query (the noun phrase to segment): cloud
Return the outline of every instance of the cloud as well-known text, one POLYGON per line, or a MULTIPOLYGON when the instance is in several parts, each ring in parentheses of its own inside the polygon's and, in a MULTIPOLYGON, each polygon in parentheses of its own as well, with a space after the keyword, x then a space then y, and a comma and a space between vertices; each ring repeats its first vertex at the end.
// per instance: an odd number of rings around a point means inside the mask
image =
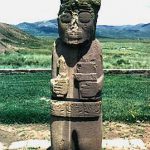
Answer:
MULTIPOLYGON (((32 22, 46 20, 52 19, 57 17, 57 15, 60 3, 60 0, 0 0, 0 22, 4 22, 14 24, 25 21, 28 22, 32 22)), ((99 13, 98 24, 114 25, 129 24, 134 24, 141 23, 150 22, 150 11, 149 6, 150 8, 150 0, 102 0, 102 5, 101 9, 99 13)))
POLYGON ((49 19, 56 18, 58 9, 59 9, 59 0, 0 0, 1 4, 0 2, 0 15, 1 13, 0 21, 11 23, 18 23, 24 21, 32 22, 36 21, 49 19))
POLYGON ((150 15, 147 14, 150 14, 150 9, 146 8, 145 5, 148 5, 150 2, 149 0, 103 0, 102 3, 102 7, 100 12, 99 15, 98 23, 101 24, 119 25, 126 24, 134 24, 150 22, 150 15))

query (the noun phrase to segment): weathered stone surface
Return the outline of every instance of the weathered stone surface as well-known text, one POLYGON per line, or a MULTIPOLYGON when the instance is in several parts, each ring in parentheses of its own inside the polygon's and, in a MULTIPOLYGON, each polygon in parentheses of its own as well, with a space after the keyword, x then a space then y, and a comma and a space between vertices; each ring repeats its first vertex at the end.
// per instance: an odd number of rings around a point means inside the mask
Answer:
POLYGON ((78 149, 85 150, 100 150, 101 148, 101 140, 103 139, 99 138, 102 136, 101 127, 101 121, 102 123, 101 117, 97 117, 92 119, 90 118, 69 118, 55 117, 55 115, 52 119, 51 126, 52 142, 52 146, 55 147, 54 150, 62 150, 60 149, 67 150, 80 150, 78 149))
POLYGON ((78 63, 77 64, 77 72, 80 73, 85 73, 83 74, 88 73, 96 73, 97 69, 96 71, 97 67, 95 62, 80 62, 78 63))
POLYGON ((61 0, 62 5, 63 4, 68 3, 77 2, 81 4, 83 3, 90 4, 101 5, 101 0, 61 0))
POLYGON ((118 148, 122 149, 126 148, 130 148, 129 140, 127 139, 115 139, 111 140, 107 140, 103 141, 103 145, 105 148, 112 149, 118 148))
POLYGON ((137 149, 146 150, 147 148, 146 149, 145 145, 141 139, 131 139, 130 141, 129 139, 130 147, 131 147, 136 150, 137 149))
POLYGON ((101 112, 101 102, 75 102, 59 101, 53 101, 51 102, 52 112, 51 110, 52 115, 56 116, 69 117, 99 117, 101 112))
POLYGON ((4 144, 0 142, 0 150, 4 150, 5 148, 4 144))
POLYGON ((75 79, 79 81, 97 81, 97 74, 95 73, 87 73, 81 74, 83 73, 76 73, 75 75, 75 79))
POLYGON ((146 149, 145 145, 141 139, 125 139, 120 138, 116 139, 106 140, 106 139, 102 141, 102 147, 106 149, 107 150, 147 150, 147 147, 146 149))
POLYGON ((55 43, 54 48, 52 55, 52 81, 51 79, 52 87, 52 109, 51 132, 52 150, 100 150, 102 141, 102 126, 101 99, 101 94, 103 83, 103 77, 104 79, 103 71, 102 54, 101 47, 99 41, 95 39, 95 32, 98 13, 101 4, 101 0, 61 0, 61 4, 58 16, 58 30, 60 38, 57 39, 55 43))
POLYGON ((51 146, 51 142, 47 140, 28 140, 24 141, 18 141, 11 143, 11 144, 8 149, 10 150, 25 149, 45 149, 45 150, 51 146))
MULTIPOLYGON (((145 145, 143 141, 140 139, 128 139, 119 138, 115 139, 103 139, 102 144, 102 148, 108 150, 148 150, 145 145)), ((42 150, 46 150, 51 147, 51 141, 45 140, 27 140, 23 141, 18 141, 11 143, 9 147, 4 146, 4 144, 0 142, 0 150, 4 150, 8 149, 13 150, 18 150, 33 149, 42 150)))
POLYGON ((79 87, 80 91, 80 96, 83 98, 90 98, 96 96, 98 91, 97 88, 98 90, 98 86, 97 82, 91 82, 85 81, 87 82, 80 82, 79 85, 80 89, 79 87))
MULTIPOLYGON (((94 40, 89 46, 83 45, 71 47, 65 44, 60 40, 62 39, 58 39, 56 42, 55 47, 53 53, 53 61, 54 59, 52 66, 52 81, 55 80, 53 81, 61 82, 62 78, 59 78, 59 72, 58 61, 62 56, 64 57, 67 68, 68 76, 64 79, 68 79, 68 89, 67 93, 62 97, 67 98, 80 99, 85 99, 84 92, 89 93, 86 98, 97 98, 101 96, 98 93, 102 90, 103 80, 103 75, 102 58, 102 54, 100 45, 98 41, 99 40, 94 40), (92 77, 89 78, 92 78, 96 76, 96 80, 94 79, 89 83, 89 79, 83 81, 81 83, 79 78, 80 76, 82 81, 83 80, 85 75, 87 79, 90 75, 91 72, 92 77), (79 68, 80 63, 82 67, 83 68, 87 68, 82 71, 79 68), (89 63, 90 64, 89 71, 87 66, 89 63), (82 51, 81 55, 79 55, 80 53, 80 48, 82 51), (81 73, 79 77, 78 73, 81 73), (83 98, 81 94, 81 93, 83 93, 83 98), (82 86, 86 88, 83 89, 82 86), (87 86, 83 86, 86 85, 87 83, 87 86), (88 76, 86 75, 89 74, 88 76)), ((56 87, 57 91, 62 91, 61 88, 62 90, 65 86, 63 84, 59 84, 59 86, 56 85, 56 87)), ((52 95, 55 97, 57 96, 57 92, 56 94, 55 91, 54 89, 52 95)), ((55 86, 52 82, 53 90, 54 88, 55 90, 55 86)), ((63 66, 61 65, 59 65, 59 66, 63 66)))
POLYGON ((57 97, 63 97, 67 94, 68 90, 68 86, 69 82, 68 77, 68 73, 67 66, 65 60, 63 56, 59 56, 61 57, 59 58, 57 63, 58 73, 57 78, 53 79, 51 79, 51 83, 53 88, 53 92, 55 93, 57 97))

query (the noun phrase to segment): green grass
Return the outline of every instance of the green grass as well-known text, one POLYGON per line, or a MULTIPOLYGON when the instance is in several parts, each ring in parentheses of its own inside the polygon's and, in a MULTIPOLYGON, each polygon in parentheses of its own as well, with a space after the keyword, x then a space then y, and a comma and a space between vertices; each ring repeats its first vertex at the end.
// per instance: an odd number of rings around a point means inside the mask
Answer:
MULTIPOLYGON (((49 122, 50 118, 50 106, 49 102, 51 93, 50 92, 50 73, 46 72, 44 73, 30 73, 8 74, 1 74, 0 77, 0 122, 3 123, 38 123, 38 122, 42 123, 49 122)), ((143 121, 150 121, 150 78, 142 76, 132 75, 105 75, 105 84, 103 92, 103 120, 116 121, 134 122, 138 120, 143 121)))
POLYGON ((148 40, 122 40, 124 39, 119 40, 115 39, 116 40, 107 40, 101 39, 102 43, 101 44, 103 49, 104 67, 104 68, 115 69, 142 69, 149 69, 150 67, 150 41, 148 40))
POLYGON ((31 50, 33 51, 26 49, 22 49, 24 50, 18 50, 14 52, 9 52, 0 55, 0 69, 5 69, 14 68, 12 69, 21 68, 27 68, 25 69, 32 68, 50 68, 51 57, 50 52, 49 50, 45 49, 39 49, 31 50))
MULTIPOLYGON (((104 68, 107 69, 149 69, 150 67, 150 40, 142 40, 116 39, 100 39, 103 51, 104 64, 104 68)), ((3 54, 0 54, 0 69, 9 68, 50 68, 51 60, 51 54, 53 47, 53 43, 55 39, 50 38, 50 39, 45 38, 45 42, 44 43, 44 38, 41 39, 42 46, 29 48, 23 48, 11 51, 8 51, 3 54)))
MULTIPOLYGON (((41 41, 42 46, 40 45, 39 47, 29 48, 25 47, 23 48, 10 50, 5 52, 5 53, 0 54, 0 69, 18 69, 23 68, 27 69, 34 68, 50 68, 51 60, 51 51, 52 53, 54 39, 45 39, 45 42, 42 38, 41 41)), ((28 44, 27 46, 29 47, 28 44)))
POLYGON ((16 122, 20 123, 20 122, 24 123, 37 122, 45 122, 49 120, 49 110, 50 106, 48 101, 50 97, 50 86, 49 88, 50 74, 48 73, 36 73, 30 74, 24 73, 26 74, 14 74, 12 75, 8 74, 4 74, 0 75, 0 122, 12 123, 16 122))
POLYGON ((103 99, 103 106, 104 120, 123 121, 125 121, 134 122, 138 120, 143 121, 150 121, 150 78, 134 75, 106 75, 103 99))

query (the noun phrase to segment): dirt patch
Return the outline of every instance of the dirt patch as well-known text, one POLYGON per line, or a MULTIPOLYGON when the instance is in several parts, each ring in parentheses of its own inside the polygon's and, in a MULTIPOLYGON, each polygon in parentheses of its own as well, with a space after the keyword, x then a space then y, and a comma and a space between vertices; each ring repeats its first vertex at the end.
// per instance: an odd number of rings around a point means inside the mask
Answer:
POLYGON ((21 124, 23 125, 16 124, 8 125, 0 124, 0 142, 5 143, 5 145, 8 145, 13 142, 22 140, 33 139, 39 139, 43 140, 45 139, 50 140, 50 133, 49 126, 46 124, 21 124))
POLYGON ((15 135, 6 131, 0 130, 0 142, 4 143, 8 145, 13 141, 16 141, 17 139, 15 135))
MULTIPOLYGON (((12 142, 21 140, 34 139, 41 139, 50 140, 50 133, 49 128, 50 128, 48 124, 27 124, 17 125, 19 124, 8 125, 0 124, 0 141, 4 143, 9 144, 12 142)), ((104 122, 103 125, 103 138, 107 139, 122 138, 126 138, 131 139, 135 138, 142 139, 145 143, 147 148, 150 149, 150 124, 148 123, 143 123, 129 124, 114 122, 104 122)))
POLYGON ((150 124, 148 123, 141 123, 129 124, 114 122, 104 122, 103 125, 103 138, 107 139, 122 138, 135 139, 133 138, 142 139, 146 145, 147 148, 150 149, 150 124))
POLYGON ((150 124, 147 126, 145 126, 145 133, 143 137, 143 141, 146 143, 148 150, 150 150, 150 124))

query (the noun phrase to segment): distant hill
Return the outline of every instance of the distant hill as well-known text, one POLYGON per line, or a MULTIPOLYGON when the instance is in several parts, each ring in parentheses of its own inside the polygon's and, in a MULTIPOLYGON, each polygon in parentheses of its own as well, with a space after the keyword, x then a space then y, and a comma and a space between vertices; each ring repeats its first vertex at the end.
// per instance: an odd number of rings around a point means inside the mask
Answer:
MULTIPOLYGON (((96 35, 97 37, 114 38, 129 38, 133 39, 146 38, 150 38, 150 23, 148 24, 144 24, 132 25, 116 26, 98 25, 97 28, 96 35)), ((26 23, 26 22, 15 25, 20 29, 21 29, 26 32, 36 36, 56 36, 58 35, 57 28, 58 30, 57 21, 56 19, 54 20, 44 21, 32 23, 26 23)))
POLYGON ((26 32, 35 36, 56 36, 57 34, 58 27, 57 24, 57 20, 51 20, 47 21, 43 21, 39 22, 31 23, 24 22, 17 25, 15 26, 22 30, 26 32))
POLYGON ((97 28, 97 33, 96 31, 97 36, 112 38, 131 38, 131 39, 150 38, 150 23, 146 24, 144 24, 130 25, 118 26, 114 26, 98 25, 97 28))
POLYGON ((0 52, 4 52, 5 50, 12 49, 16 49, 18 47, 30 47, 28 48, 36 47, 40 46, 40 43, 38 38, 33 37, 33 36, 28 34, 12 25, 7 24, 3 23, 0 23, 0 52))

